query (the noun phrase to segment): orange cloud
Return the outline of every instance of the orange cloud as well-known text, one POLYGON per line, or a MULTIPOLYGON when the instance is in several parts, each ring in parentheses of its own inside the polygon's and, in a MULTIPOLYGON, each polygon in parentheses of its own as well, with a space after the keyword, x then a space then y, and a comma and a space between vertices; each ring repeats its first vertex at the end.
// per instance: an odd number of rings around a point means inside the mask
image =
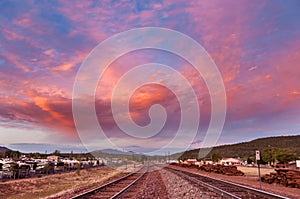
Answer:
POLYGON ((294 95, 300 95, 300 91, 293 91, 289 92, 289 94, 294 95))
POLYGON ((52 107, 50 107, 48 99, 47 99, 43 97, 36 97, 32 100, 34 100, 35 104, 43 110, 49 113, 52 117, 52 119, 59 120, 59 119, 63 119, 64 117, 63 115, 58 112, 55 111, 50 108, 52 107))

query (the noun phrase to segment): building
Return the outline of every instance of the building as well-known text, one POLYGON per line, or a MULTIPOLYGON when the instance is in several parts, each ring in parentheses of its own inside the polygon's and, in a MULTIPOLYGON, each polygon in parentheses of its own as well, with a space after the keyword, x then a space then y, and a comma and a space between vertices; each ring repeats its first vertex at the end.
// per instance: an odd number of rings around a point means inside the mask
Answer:
POLYGON ((48 156, 47 159, 49 161, 51 161, 58 162, 58 161, 60 158, 61 157, 54 155, 50 155, 52 156, 48 156))
POLYGON ((218 162, 221 164, 226 165, 240 165, 244 164, 242 160, 234 158, 224 158, 218 162))
POLYGON ((197 159, 188 159, 184 161, 184 164, 193 165, 195 165, 197 161, 197 159))

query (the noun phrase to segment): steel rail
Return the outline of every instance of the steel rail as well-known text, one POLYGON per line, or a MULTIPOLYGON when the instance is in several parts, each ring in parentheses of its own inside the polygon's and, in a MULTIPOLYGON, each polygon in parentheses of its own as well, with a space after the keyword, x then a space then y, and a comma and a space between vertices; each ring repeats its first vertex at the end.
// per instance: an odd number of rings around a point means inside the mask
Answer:
POLYGON ((198 173, 193 172, 185 171, 178 169, 167 167, 165 168, 167 169, 175 173, 175 172, 179 175, 181 175, 185 177, 189 180, 194 182, 195 183, 207 188, 224 196, 227 196, 231 198, 242 198, 238 196, 237 196, 233 193, 231 193, 208 183, 200 180, 195 177, 200 177, 202 178, 212 180, 210 181, 220 182, 224 184, 228 185, 232 187, 236 187, 240 189, 244 189, 246 191, 254 193, 258 193, 259 195, 264 196, 269 198, 284 199, 288 199, 290 198, 286 197, 276 194, 261 190, 251 187, 235 183, 222 180, 202 175, 198 173), (190 176, 191 174, 196 176, 190 176))
MULTIPOLYGON (((138 170, 130 173, 127 175, 112 181, 95 188, 87 191, 83 193, 77 195, 73 197, 70 198, 72 199, 79 199, 97 194, 98 193, 105 188, 118 183, 122 181, 127 179, 127 178, 136 174, 141 171, 141 170, 145 168, 143 167, 138 170)), ((142 175, 143 177, 147 171, 145 171, 136 179, 127 186, 124 188, 122 190, 111 197, 110 198, 110 199, 114 199, 119 197, 125 192, 130 189, 131 185, 132 186, 141 179, 142 175)))
POLYGON ((148 171, 144 172, 136 179, 123 189, 110 198, 111 199, 116 199, 121 197, 121 195, 130 190, 133 186, 134 185, 139 181, 140 181, 143 176, 147 173, 147 172, 148 171))

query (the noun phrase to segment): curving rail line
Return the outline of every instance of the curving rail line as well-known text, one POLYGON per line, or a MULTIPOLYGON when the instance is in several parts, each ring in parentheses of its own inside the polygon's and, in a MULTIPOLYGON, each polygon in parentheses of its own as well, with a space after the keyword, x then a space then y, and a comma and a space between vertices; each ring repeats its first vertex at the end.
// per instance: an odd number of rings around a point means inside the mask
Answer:
POLYGON ((120 198, 122 194, 126 192, 144 176, 147 171, 148 170, 144 167, 137 171, 130 173, 129 174, 125 176, 105 184, 93 189, 73 197, 70 199, 88 199, 86 198, 93 199, 109 199, 107 198, 112 199, 120 198))
POLYGON ((202 175, 197 173, 185 171, 168 167, 164 168, 184 178, 209 190, 218 193, 222 197, 226 198, 245 199, 289 199, 286 197, 282 196, 261 190, 250 187, 243 185, 230 182, 202 175))

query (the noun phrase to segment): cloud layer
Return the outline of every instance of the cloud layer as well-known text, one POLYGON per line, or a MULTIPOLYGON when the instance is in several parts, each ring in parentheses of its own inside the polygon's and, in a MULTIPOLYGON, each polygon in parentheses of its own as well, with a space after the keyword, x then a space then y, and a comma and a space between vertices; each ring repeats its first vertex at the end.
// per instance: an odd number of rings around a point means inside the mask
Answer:
MULTIPOLYGON (((299 23, 300 13, 300 4, 296 1, 237 2, 233 1, 193 1, 187 2, 182 0, 168 1, 157 0, 149 2, 135 1, 75 1, 70 4, 62 1, 25 1, 21 2, 5 1, 0 3, 0 124, 3 129, 23 129, 25 136, 28 129, 38 129, 47 135, 50 143, 56 142, 65 143, 77 143, 79 139, 75 127, 72 114, 72 92, 74 80, 82 62, 92 49, 100 42, 115 34, 135 27, 156 26, 177 30, 193 38, 205 48, 217 65, 224 81, 227 95, 227 117, 220 143, 232 142, 264 136, 283 134, 299 134, 300 126, 300 27, 299 23)), ((197 94, 201 116, 199 134, 194 140, 202 140, 211 116, 210 95, 202 78, 186 61, 172 54, 156 50, 143 50, 125 55, 112 63, 99 83, 95 102, 99 123, 112 139, 123 137, 112 115, 110 102, 112 90, 122 75, 135 66, 146 63, 155 62, 166 64, 179 71, 190 83, 197 94)), ((157 139, 157 145, 150 144, 145 147, 156 148, 171 138, 178 127, 180 120, 180 108, 175 95, 167 88, 155 85, 149 85, 139 88, 131 98, 130 105, 131 116, 138 125, 145 125, 149 123, 148 111, 151 105, 158 103, 165 106, 169 117, 161 135, 157 139)), ((149 79, 161 78, 162 83, 175 80, 157 70, 157 74, 149 79)), ((7 132, 3 130, 0 134, 0 139, 5 137, 7 132)), ((195 141, 191 147, 197 147, 199 143, 195 141)), ((33 136, 31 142, 36 142, 33 136)), ((124 147, 130 144, 123 143, 124 147)), ((15 143, 11 138, 10 143, 15 143)))

